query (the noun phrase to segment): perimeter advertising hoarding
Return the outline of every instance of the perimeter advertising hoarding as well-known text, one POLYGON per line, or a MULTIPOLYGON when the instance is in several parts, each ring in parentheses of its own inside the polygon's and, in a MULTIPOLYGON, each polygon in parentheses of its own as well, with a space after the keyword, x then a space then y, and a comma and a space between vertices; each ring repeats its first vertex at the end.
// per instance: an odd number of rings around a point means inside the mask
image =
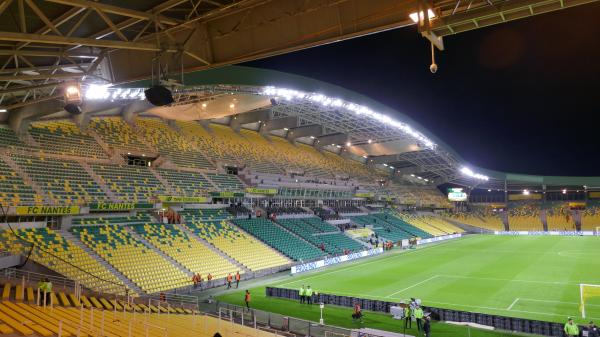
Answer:
POLYGON ((374 249, 362 251, 341 256, 338 256, 308 263, 297 265, 291 267, 291 274, 300 273, 340 263, 365 257, 380 254, 384 252, 382 247, 374 249))

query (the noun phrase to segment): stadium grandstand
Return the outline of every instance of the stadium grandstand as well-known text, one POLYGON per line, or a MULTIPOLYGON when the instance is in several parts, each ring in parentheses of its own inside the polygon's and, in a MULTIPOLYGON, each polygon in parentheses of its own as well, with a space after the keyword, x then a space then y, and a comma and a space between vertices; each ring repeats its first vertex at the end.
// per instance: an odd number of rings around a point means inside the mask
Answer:
MULTIPOLYGON (((307 1, 300 10, 289 1, 168 1, 0 0, 0 83, 0 292, 0 336, 168 337, 192 334, 200 336, 373 336, 398 336, 401 331, 391 313, 420 305, 445 335, 506 336, 486 328, 558 337, 563 319, 572 315, 579 324, 600 315, 600 275, 570 270, 567 278, 559 275, 562 264, 574 260, 579 269, 597 270, 600 205, 600 177, 535 176, 494 171, 472 166, 427 128, 388 106, 345 88, 301 76, 234 64, 245 61, 414 24, 433 49, 443 50, 443 36, 591 2, 549 0, 459 2, 434 1, 429 4, 387 1, 307 1), (314 24, 301 33, 289 27, 295 22, 329 23, 332 9, 337 11, 341 27, 356 27, 351 31, 314 24), (359 302, 373 325, 360 325, 349 318, 359 302), (251 46, 243 30, 266 36, 251 46), (343 3, 361 7, 350 11, 343 3), (243 29, 231 28, 238 19, 243 29)), ((402 336, 421 334, 411 327, 402 336)))

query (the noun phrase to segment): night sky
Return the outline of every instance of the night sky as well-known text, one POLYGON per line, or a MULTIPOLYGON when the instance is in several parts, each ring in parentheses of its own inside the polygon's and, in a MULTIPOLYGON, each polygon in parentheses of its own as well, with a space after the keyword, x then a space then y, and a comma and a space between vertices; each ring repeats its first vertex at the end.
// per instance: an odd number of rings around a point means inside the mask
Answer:
POLYGON ((480 167, 509 172, 550 175, 600 176, 600 3, 594 3, 473 31, 445 38, 446 51, 436 53, 437 73, 432 75, 429 70, 430 58, 429 43, 412 27, 376 34, 248 63, 244 65, 278 70, 310 77, 344 87, 375 99, 413 118, 460 154, 468 163, 480 167))

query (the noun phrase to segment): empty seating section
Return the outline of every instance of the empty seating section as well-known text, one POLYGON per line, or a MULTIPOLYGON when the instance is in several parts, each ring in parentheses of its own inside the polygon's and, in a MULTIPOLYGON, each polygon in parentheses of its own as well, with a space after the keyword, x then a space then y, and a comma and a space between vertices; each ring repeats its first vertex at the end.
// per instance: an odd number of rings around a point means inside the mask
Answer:
POLYGON ((218 190, 223 191, 244 191, 244 186, 237 176, 233 175, 225 174, 211 173, 207 173, 207 176, 217 188, 218 190))
POLYGON ((160 194, 165 194, 165 189, 161 182, 145 167, 139 166, 111 165, 103 165, 95 164, 91 166, 95 173, 102 178, 108 187, 120 200, 133 202, 146 201, 160 194))
POLYGON ((194 142, 166 124, 158 119, 153 119, 145 118, 137 120, 137 125, 143 133, 146 140, 152 144, 161 154, 166 156, 175 164, 179 166, 195 168, 214 169, 214 165, 205 157, 194 142))
POLYGON ((183 196, 201 196, 206 195, 209 191, 214 189, 209 181, 205 178, 203 174, 194 172, 189 172, 167 169, 157 169, 156 171, 170 184, 178 195, 183 196))
POLYGON ((231 216, 226 210, 225 208, 206 208, 202 209, 187 209, 179 213, 183 216, 184 220, 200 219, 205 220, 222 220, 230 218, 231 216))
POLYGON ((262 218, 255 218, 253 219, 235 219, 233 222, 249 233, 260 239, 274 248, 278 250, 287 256, 297 261, 304 261, 316 259, 325 255, 319 249, 305 241, 297 237, 292 235, 277 225, 270 221, 262 218))
POLYGON ((336 232, 340 230, 336 227, 316 217, 309 217, 307 218, 301 218, 304 222, 309 224, 320 232, 324 233, 327 232, 336 232))
POLYGON ((19 238, 9 229, 1 231, 0 247, 17 253, 28 254, 30 246, 22 240, 35 244, 37 248, 32 251, 31 259, 36 262, 69 278, 80 282, 86 287, 93 290, 108 293, 124 293, 124 285, 119 279, 80 247, 65 238, 58 232, 45 228, 31 228, 27 229, 19 229, 15 231, 19 238))
POLYGON ((194 273, 200 273, 204 279, 209 272, 215 278, 223 278, 229 273, 234 273, 239 270, 236 266, 204 245, 196 239, 190 236, 175 225, 169 224, 139 224, 131 226, 134 230, 150 243, 194 273))
POLYGON ((77 162, 40 157, 32 157, 12 155, 12 159, 45 191, 53 202, 59 205, 76 205, 108 200, 108 198, 97 183, 93 179, 77 162))
POLYGON ((405 221, 416 227, 420 228, 425 231, 435 236, 451 234, 456 233, 461 233, 465 231, 460 228, 454 225, 445 220, 435 216, 426 216, 412 215, 402 214, 400 217, 405 221))
POLYGON ((143 290, 149 293, 153 293, 181 287, 191 284, 191 278, 153 250, 147 247, 128 232, 123 226, 115 225, 103 225, 99 226, 72 227, 72 232, 85 244, 129 279, 135 283, 143 290))
POLYGON ((32 123, 30 127, 29 132, 33 138, 39 145, 42 152, 47 153, 84 157, 99 158, 106 158, 107 156, 103 151, 94 138, 80 131, 78 127, 71 122, 62 121, 58 122, 40 122, 32 123))
POLYGON ((375 217, 392 225, 399 229, 400 229, 414 236, 422 238, 429 238, 433 236, 425 231, 417 227, 413 226, 407 222, 391 214, 377 213, 379 214, 374 214, 375 217))
POLYGON ((505 230, 503 221, 499 214, 494 213, 490 211, 491 212, 479 213, 481 212, 464 213, 448 214, 448 219, 460 223, 472 226, 481 228, 492 231, 501 231, 505 230))
POLYGON ((34 192, 30 186, 28 186, 18 174, 0 158, 0 205, 7 206, 41 204, 43 200, 41 196, 34 192))
POLYGON ((534 204, 522 203, 524 204, 518 204, 514 206, 509 206, 509 214, 508 219, 509 227, 511 231, 543 231, 543 225, 541 220, 539 206, 534 204))
POLYGON ((557 230, 561 231, 565 230, 567 231, 576 230, 575 221, 567 203, 562 205, 558 205, 546 210, 546 219, 548 230, 557 230))
POLYGON ((228 224, 226 220, 208 220, 205 213, 197 212, 200 210, 187 210, 180 212, 184 218, 186 222, 185 226, 195 234, 252 271, 260 270, 290 264, 289 260, 258 240, 241 232, 235 227, 228 224))
POLYGON ((581 230, 596 231, 600 226, 600 207, 593 205, 594 206, 589 206, 582 212, 581 219, 581 230))
POLYGON ((90 120, 89 127, 95 131, 101 138, 101 139, 111 147, 124 150, 135 151, 135 153, 142 154, 152 152, 135 130, 120 118, 99 118, 90 120))
POLYGON ((21 141, 17 136, 12 129, 5 127, 0 126, 0 146, 10 149, 29 149, 30 147, 21 141))
POLYGON ((141 212, 135 215, 121 216, 99 217, 78 217, 72 219, 72 225, 98 225, 121 224, 131 224, 148 223, 153 221, 150 214, 141 212))
POLYGON ((415 236, 395 226, 372 215, 362 215, 360 216, 349 217, 353 222, 357 223, 360 227, 368 225, 373 225, 373 230, 379 237, 384 238, 390 241, 399 241, 403 239, 408 239, 415 236))
POLYGON ((363 249, 363 246, 359 243, 339 232, 331 232, 330 230, 325 234, 308 222, 304 221, 306 219, 300 218, 293 218, 289 219, 281 219, 277 220, 278 223, 316 246, 320 249, 324 249, 325 252, 329 254, 342 254, 347 249, 351 251, 358 251, 363 249))

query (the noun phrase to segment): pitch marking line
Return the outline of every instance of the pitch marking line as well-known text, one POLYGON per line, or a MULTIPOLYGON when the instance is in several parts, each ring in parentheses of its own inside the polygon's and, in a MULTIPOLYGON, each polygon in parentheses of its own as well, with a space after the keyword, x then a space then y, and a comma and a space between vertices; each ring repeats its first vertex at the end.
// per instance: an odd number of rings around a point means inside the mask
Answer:
POLYGON ((508 307, 508 308, 505 310, 510 311, 513 307, 520 299, 521 298, 516 298, 508 307))
POLYGON ((483 280, 495 281, 514 282, 530 283, 539 284, 563 285, 575 285, 579 286, 581 284, 579 283, 570 282, 548 281, 533 280, 515 279, 502 278, 484 277, 469 276, 455 275, 451 275, 441 274, 440 277, 451 278, 460 278, 464 279, 483 280))
MULTIPOLYGON (((340 272, 371 264, 376 263, 393 258, 399 258, 406 255, 413 253, 420 252, 434 248, 448 245, 457 242, 461 241, 461 237, 459 239, 442 242, 435 245, 424 247, 420 249, 413 250, 406 252, 399 252, 395 254, 385 257, 380 258, 369 262, 352 264, 344 267, 327 272, 321 273, 316 273, 315 275, 307 277, 297 276, 301 279, 294 280, 286 283, 280 284, 275 283, 274 286, 283 287, 294 284, 299 284, 308 280, 315 278, 323 277, 323 276, 340 272)), ((355 261, 360 263, 360 260, 355 261)))
POLYGON ((405 291, 413 288, 422 284, 430 281, 438 277, 439 277, 439 275, 435 275, 431 277, 420 282, 419 282, 407 287, 393 293, 385 297, 388 298, 405 291))

